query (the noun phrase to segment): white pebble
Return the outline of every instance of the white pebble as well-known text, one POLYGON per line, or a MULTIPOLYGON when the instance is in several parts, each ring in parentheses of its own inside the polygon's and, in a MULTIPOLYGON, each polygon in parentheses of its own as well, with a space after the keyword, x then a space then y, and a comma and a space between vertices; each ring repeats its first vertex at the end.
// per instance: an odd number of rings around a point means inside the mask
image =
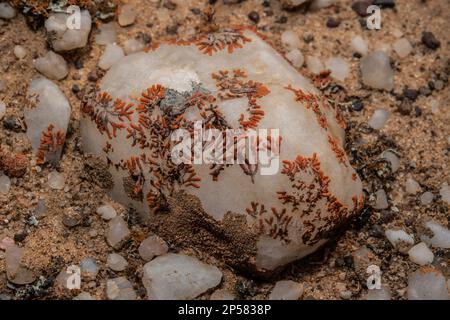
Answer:
POLYGON ((391 166, 392 172, 396 172, 399 169, 400 165, 400 161, 397 155, 394 153, 390 151, 385 151, 382 156, 382 157, 390 162, 391 166))
POLYGON ((306 61, 307 67, 309 71, 315 74, 318 74, 324 70, 324 68, 323 64, 319 58, 312 56, 308 56, 306 59, 306 61))
POLYGON ((299 36, 294 31, 290 30, 285 30, 281 35, 281 41, 286 50, 290 50, 297 49, 299 48, 301 44, 299 36))
POLYGON ((5 2, 1 2, 3 3, 0 3, 0 18, 5 19, 11 19, 15 17, 16 13, 15 9, 9 4, 5 2))
POLYGON ((367 55, 361 59, 360 63, 360 67, 362 76, 362 80, 365 85, 375 89, 381 89, 389 91, 394 88, 394 73, 390 64, 390 60, 388 54, 382 51, 376 51, 367 55))
POLYGON ((409 300, 449 300, 449 293, 446 287, 446 280, 440 271, 433 269, 429 267, 423 267, 423 268, 415 272, 409 276, 408 281, 407 295, 409 300))
POLYGON ((442 185, 442 186, 439 192, 442 200, 443 201, 450 205, 450 187, 447 185, 442 185))
POLYGON ((4 102, 0 101, 0 120, 2 120, 6 113, 6 104, 4 102))
POLYGON ((67 63, 61 55, 57 54, 52 51, 48 51, 46 55, 35 60, 34 63, 35 68, 42 74, 46 76, 47 78, 56 80, 60 80, 66 77, 69 71, 67 63))
POLYGON ((80 262, 80 267, 82 274, 83 277, 93 278, 97 275, 98 271, 98 267, 96 261, 92 258, 89 257, 84 259, 80 262))
POLYGON ((446 249, 450 249, 450 230, 447 228, 430 220, 424 223, 424 227, 430 232, 424 232, 420 235, 420 239, 424 242, 431 246, 446 249))
POLYGON ((96 35, 95 40, 96 43, 100 45, 104 45, 111 44, 116 42, 117 35, 116 34, 116 26, 114 22, 110 22, 110 23, 100 25, 99 29, 100 33, 96 35))
POLYGON ((116 217, 109 221, 109 228, 106 235, 107 241, 109 245, 115 248, 119 247, 122 243, 123 241, 129 237, 130 233, 127 223, 124 221, 122 217, 118 216, 116 216, 116 217))
POLYGON ((351 46, 353 50, 357 53, 362 54, 360 55, 365 56, 368 52, 368 46, 366 41, 360 36, 356 36, 352 38, 351 42, 351 46))
POLYGON ((109 300, 135 300, 137 296, 135 292, 131 283, 124 277, 117 277, 119 278, 111 279, 107 280, 106 287, 106 295, 109 300))
POLYGON ((9 177, 5 175, 1 175, 0 178, 0 194, 6 194, 9 192, 11 185, 11 181, 9 177))
POLYGON ((110 220, 117 216, 116 210, 111 206, 109 205, 104 205, 100 207, 99 207, 96 212, 105 220, 110 220))
POLYGON ((414 246, 408 251, 409 259, 413 262, 422 266, 433 263, 434 255, 433 253, 424 242, 422 242, 414 246))
POLYGON ((429 191, 425 192, 421 195, 420 200, 422 205, 428 205, 432 203, 434 199, 434 195, 430 192, 429 191))
POLYGON ((412 246, 414 245, 414 241, 413 237, 402 230, 394 230, 390 229, 385 231, 385 234, 390 243, 392 244, 394 248, 398 249, 399 251, 403 253, 407 253, 412 246))
POLYGON ((48 183, 51 189, 60 190, 61 190, 64 188, 65 184, 65 179, 64 175, 56 171, 53 171, 49 173, 48 178, 48 183))
POLYGON ((114 253, 110 254, 109 253, 106 264, 111 270, 119 272, 124 270, 127 268, 128 264, 128 263, 124 257, 118 254, 114 253))
POLYGON ((382 109, 377 109, 373 114, 368 123, 370 127, 377 130, 382 129, 388 120, 390 116, 390 112, 386 110, 382 109))
POLYGON ((418 182, 411 178, 408 178, 406 181, 405 185, 405 189, 407 193, 413 195, 421 191, 421 188, 418 182))
POLYGON ((16 45, 13 50, 14 54, 18 59, 22 59, 26 57, 27 53, 26 49, 24 47, 20 45, 16 45))
POLYGON ((302 67, 302 66, 304 62, 304 57, 302 53, 299 49, 293 49, 286 54, 286 58, 294 65, 294 67, 298 68, 302 67))
POLYGON ((438 100, 434 99, 433 98, 430 102, 431 112, 435 115, 439 113, 440 108, 440 104, 438 100))
POLYGON ((139 41, 135 39, 129 39, 124 42, 124 50, 126 55, 143 50, 145 48, 144 44, 139 41))
POLYGON ((303 292, 303 287, 300 283, 289 280, 282 281, 278 281, 275 285, 272 291, 269 296, 269 300, 298 300, 302 296, 303 292))
POLYGON ((413 50, 413 48, 410 42, 405 38, 402 38, 398 40, 393 44, 393 48, 394 50, 400 58, 403 58, 408 56, 413 50))
POLYGON ((108 44, 106 47, 104 52, 100 59, 99 63, 98 64, 99 67, 104 70, 108 70, 109 68, 123 57, 124 57, 124 53, 122 48, 114 44, 108 44))
POLYGON ((337 57, 333 57, 335 58, 331 58, 326 61, 326 68, 330 70, 331 72, 331 77, 332 77, 338 80, 343 81, 346 79, 349 73, 349 68, 347 63, 343 58, 337 57))
POLYGON ((130 4, 125 4, 119 8, 118 21, 119 25, 123 27, 130 25, 134 23, 137 15, 137 12, 135 6, 130 4))
POLYGON ((390 206, 389 205, 387 197, 385 190, 381 189, 380 189, 375 192, 376 197, 376 200, 374 208, 378 210, 386 209, 390 206))

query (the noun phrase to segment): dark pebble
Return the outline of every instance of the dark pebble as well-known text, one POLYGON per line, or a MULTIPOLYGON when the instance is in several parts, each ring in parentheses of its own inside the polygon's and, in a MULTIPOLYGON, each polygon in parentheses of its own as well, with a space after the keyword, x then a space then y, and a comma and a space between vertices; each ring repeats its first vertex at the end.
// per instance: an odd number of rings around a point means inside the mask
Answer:
POLYGON ((311 43, 310 42, 314 41, 314 35, 312 34, 306 34, 303 36, 303 40, 307 43, 311 43))
POLYGON ((354 111, 358 111, 358 112, 363 110, 364 106, 363 102, 359 100, 352 102, 352 108, 354 111))
POLYGON ((281 16, 276 20, 276 23, 284 24, 287 23, 288 19, 287 16, 283 16, 285 15, 281 16))
POLYGON ((152 37, 148 34, 143 32, 139 32, 137 38, 141 40, 144 44, 148 44, 152 42, 152 37))
POLYGON ((407 100, 402 100, 400 104, 397 109, 398 112, 402 115, 407 116, 411 114, 412 108, 411 102, 410 102, 407 100))
POLYGON ((270 0, 263 0, 262 5, 265 7, 270 7, 270 0))
POLYGON ((84 66, 82 61, 80 60, 76 60, 74 63, 75 68, 78 69, 78 70, 83 68, 83 66, 84 66))
POLYGON ((208 1, 210 5, 212 5, 218 2, 216 1, 218 0, 210 0, 208 1))
POLYGON ((373 3, 373 5, 375 5, 379 6, 383 8, 394 8, 395 6, 395 1, 393 0, 374 0, 373 3))
POLYGON ((344 257, 344 262, 345 266, 351 268, 349 267, 353 267, 354 261, 353 262, 353 257, 350 255, 344 257))
POLYGON ((259 13, 255 11, 251 11, 248 15, 248 17, 250 20, 256 24, 259 22, 260 18, 259 13))
POLYGON ((435 50, 439 48, 441 44, 435 37, 433 33, 425 31, 425 32, 422 33, 422 38, 421 40, 424 45, 429 48, 433 50, 435 50))
POLYGON ((76 84, 74 84, 71 89, 74 94, 77 94, 80 90, 79 86, 76 84))
POLYGON ((379 225, 374 225, 368 232, 370 236, 377 238, 383 238, 384 236, 384 232, 383 228, 379 225))
POLYGON ((328 28, 337 28, 340 24, 340 20, 338 19, 336 19, 332 17, 328 19, 326 24, 328 28))
POLYGON ((358 15, 364 17, 369 15, 367 12, 367 8, 371 5, 371 1, 357 1, 353 3, 351 7, 358 15))
POLYGON ((405 88, 403 92, 403 96, 406 98, 407 98, 412 101, 415 101, 417 98, 419 94, 419 92, 417 90, 408 88, 405 88))
POLYGON ((178 24, 175 24, 171 26, 167 26, 166 29, 166 33, 170 35, 176 35, 178 34, 178 30, 179 26, 178 24))
POLYGON ((66 227, 71 228, 72 228, 80 224, 80 220, 79 217, 74 216, 66 214, 65 214, 62 219, 62 222, 66 227))
POLYGON ((175 10, 177 6, 177 4, 169 0, 165 0, 167 1, 163 1, 163 6, 169 10, 175 10))
POLYGON ((200 15, 201 14, 201 10, 198 8, 192 8, 190 9, 192 13, 196 15, 200 15))
POLYGON ((422 114, 422 109, 420 107, 416 106, 415 109, 415 115, 416 117, 420 117, 422 114))
POLYGON ((97 76, 96 72, 93 71, 89 73, 88 76, 88 81, 95 82, 98 80, 98 76, 97 76))
POLYGON ((27 234, 23 232, 21 233, 15 234, 14 237, 14 241, 17 242, 22 242, 26 239, 27 235, 27 234))
POLYGON ((7 116, 3 121, 3 127, 7 130, 13 131, 15 132, 19 132, 21 131, 21 127, 15 116, 11 115, 9 116, 7 116))
POLYGON ((423 96, 427 96, 431 95, 431 91, 429 87, 427 86, 422 86, 419 90, 420 94, 423 96))
POLYGON ((383 223, 388 223, 394 220, 395 216, 396 215, 392 212, 387 210, 382 210, 380 214, 380 221, 383 223))

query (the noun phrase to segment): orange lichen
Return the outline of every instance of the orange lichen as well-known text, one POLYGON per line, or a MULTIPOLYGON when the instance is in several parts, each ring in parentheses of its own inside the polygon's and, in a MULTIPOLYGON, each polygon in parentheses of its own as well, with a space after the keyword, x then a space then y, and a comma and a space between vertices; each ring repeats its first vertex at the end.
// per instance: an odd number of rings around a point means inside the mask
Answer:
POLYGON ((338 161, 340 163, 347 167, 348 166, 347 162, 347 158, 344 150, 339 146, 337 141, 329 134, 328 135, 328 141, 330 145, 332 150, 335 154, 338 161))
POLYGON ((27 157, 23 154, 15 154, 7 151, 0 148, 0 169, 7 175, 11 177, 21 177, 26 173, 29 162, 27 157))
POLYGON ((42 131, 40 143, 37 154, 37 164, 43 164, 50 159, 52 159, 56 155, 61 152, 65 141, 65 133, 59 129, 57 132, 53 132, 54 127, 51 123, 46 130, 48 131, 42 131))

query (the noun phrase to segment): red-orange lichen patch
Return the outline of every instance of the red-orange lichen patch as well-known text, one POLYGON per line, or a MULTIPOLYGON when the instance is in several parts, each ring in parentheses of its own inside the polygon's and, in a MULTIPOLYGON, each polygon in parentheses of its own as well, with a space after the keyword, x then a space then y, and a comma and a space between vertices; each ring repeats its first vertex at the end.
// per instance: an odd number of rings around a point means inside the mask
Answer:
POLYGON ((62 150, 65 140, 65 134, 63 131, 59 130, 55 132, 53 131, 54 127, 51 123, 46 130, 42 132, 41 137, 40 143, 37 154, 37 164, 43 164, 50 158, 62 150))
POLYGON ((0 169, 7 175, 11 177, 19 177, 23 176, 26 172, 29 163, 28 159, 25 155, 21 154, 16 154, 8 152, 4 150, 0 149, 0 169))
POLYGON ((331 146, 331 148, 335 155, 338 160, 338 162, 342 164, 347 167, 348 166, 347 162, 347 158, 344 150, 339 146, 337 141, 329 134, 328 135, 328 141, 331 146))

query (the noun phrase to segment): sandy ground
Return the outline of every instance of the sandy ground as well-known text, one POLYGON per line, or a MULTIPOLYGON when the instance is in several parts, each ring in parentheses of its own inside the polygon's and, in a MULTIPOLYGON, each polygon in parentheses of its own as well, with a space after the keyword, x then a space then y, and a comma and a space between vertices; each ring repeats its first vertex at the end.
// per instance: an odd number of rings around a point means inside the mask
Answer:
MULTIPOLYGON (((220 0, 214 5, 216 23, 222 26, 229 24, 254 24, 247 16, 252 11, 258 12, 260 19, 256 26, 283 52, 279 35, 286 30, 295 30, 302 40, 301 49, 305 56, 314 55, 324 60, 333 56, 342 56, 349 64, 351 72, 345 82, 336 84, 344 86, 348 104, 342 106, 349 129, 347 150, 352 151, 352 161, 362 175, 367 193, 367 208, 339 238, 308 258, 290 265, 270 280, 253 279, 241 274, 207 253, 172 246, 169 250, 186 252, 218 266, 225 274, 221 285, 242 299, 265 299, 277 280, 289 279, 301 282, 305 287, 303 299, 340 299, 343 291, 351 291, 351 299, 364 299, 367 292, 365 270, 354 263, 351 253, 365 245, 374 255, 373 261, 382 268, 382 283, 391 289, 393 299, 406 299, 407 276, 419 267, 392 248, 383 233, 385 229, 395 227, 416 235, 418 222, 429 217, 448 227, 450 223, 449 208, 438 197, 442 183, 450 184, 449 153, 450 120, 448 74, 450 4, 447 0, 421 1, 396 0, 396 9, 383 9, 382 14, 382 29, 378 31, 363 30, 349 0, 338 0, 332 7, 313 12, 283 10, 277 0, 264 7, 261 0, 248 0, 238 4, 226 5, 220 0), (397 28, 413 43, 414 52, 402 60, 394 53, 390 53, 395 67, 395 89, 389 93, 366 89, 360 83, 359 58, 354 56, 349 44, 352 37, 359 34, 368 40, 370 51, 384 43, 391 44, 397 39, 392 33, 397 28), (404 115, 397 111, 406 87, 417 89, 440 80, 443 88, 432 90, 429 96, 419 95, 416 101, 410 103, 411 115, 404 115), (436 198, 430 206, 421 205, 418 196, 407 195, 403 187, 408 176, 418 180, 423 190, 432 191, 436 198), (378 107, 391 111, 391 118, 381 131, 367 130, 367 121, 378 107), (379 211, 370 209, 373 192, 382 187, 386 189, 389 199, 389 209, 379 211), (387 164, 376 161, 386 149, 394 150, 402 160, 399 170, 392 174, 387 164), (427 48, 421 42, 422 31, 431 31, 442 44, 436 52, 427 48), (326 22, 331 16, 342 21, 338 28, 327 28, 326 22), (351 101, 361 100, 365 106, 362 111, 353 111, 351 101), (431 99, 439 100, 441 107, 438 113, 431 112, 431 99)), ((100 269, 99 275, 93 281, 83 281, 82 290, 104 300, 106 278, 124 275, 132 282, 140 298, 146 298, 141 279, 143 262, 137 252, 137 247, 150 231, 148 226, 137 218, 135 213, 109 199, 102 189, 85 179, 83 154, 80 149, 79 129, 80 101, 71 89, 75 85, 85 87, 90 72, 95 70, 103 48, 94 43, 93 38, 98 31, 94 27, 88 46, 74 53, 64 55, 70 66, 69 76, 57 82, 72 104, 72 115, 65 150, 58 168, 66 177, 66 189, 59 191, 51 190, 47 184, 48 167, 37 167, 22 125, 26 90, 30 81, 38 75, 32 64, 33 59, 46 53, 48 49, 44 29, 31 30, 21 14, 9 21, 0 21, 0 78, 6 81, 7 87, 0 97, 7 105, 7 113, 3 121, 13 116, 17 124, 15 130, 0 127, 1 148, 26 155, 31 164, 22 178, 13 178, 11 191, 6 195, 0 195, 0 237, 9 236, 26 249, 24 264, 42 278, 37 286, 18 287, 6 282, 4 252, 0 250, 0 293, 18 299, 70 299, 81 292, 60 290, 53 280, 60 271, 86 257, 95 257, 100 269), (114 273, 105 266, 107 254, 113 251, 105 242, 104 236, 107 225, 94 211, 103 203, 110 203, 128 219, 133 238, 120 251, 131 265, 125 272, 114 273), (62 216, 71 210, 81 211, 82 224, 68 230, 62 223, 62 216), (39 199, 45 199, 48 212, 33 226, 29 220, 39 199), (15 44, 23 45, 28 51, 27 57, 19 61, 12 52, 15 44), (76 60, 83 63, 81 70, 75 67, 76 60)), ((202 25, 201 11, 207 1, 172 1, 176 8, 153 1, 127 1, 139 8, 139 14, 133 26, 118 29, 118 44, 132 37, 143 37, 157 41, 174 37, 185 38, 195 33, 202 25)), ((435 255, 434 266, 450 277, 450 250, 432 249, 435 255)), ((199 298, 209 299, 209 292, 199 298)), ((299 70, 307 74, 305 66, 299 70)))

